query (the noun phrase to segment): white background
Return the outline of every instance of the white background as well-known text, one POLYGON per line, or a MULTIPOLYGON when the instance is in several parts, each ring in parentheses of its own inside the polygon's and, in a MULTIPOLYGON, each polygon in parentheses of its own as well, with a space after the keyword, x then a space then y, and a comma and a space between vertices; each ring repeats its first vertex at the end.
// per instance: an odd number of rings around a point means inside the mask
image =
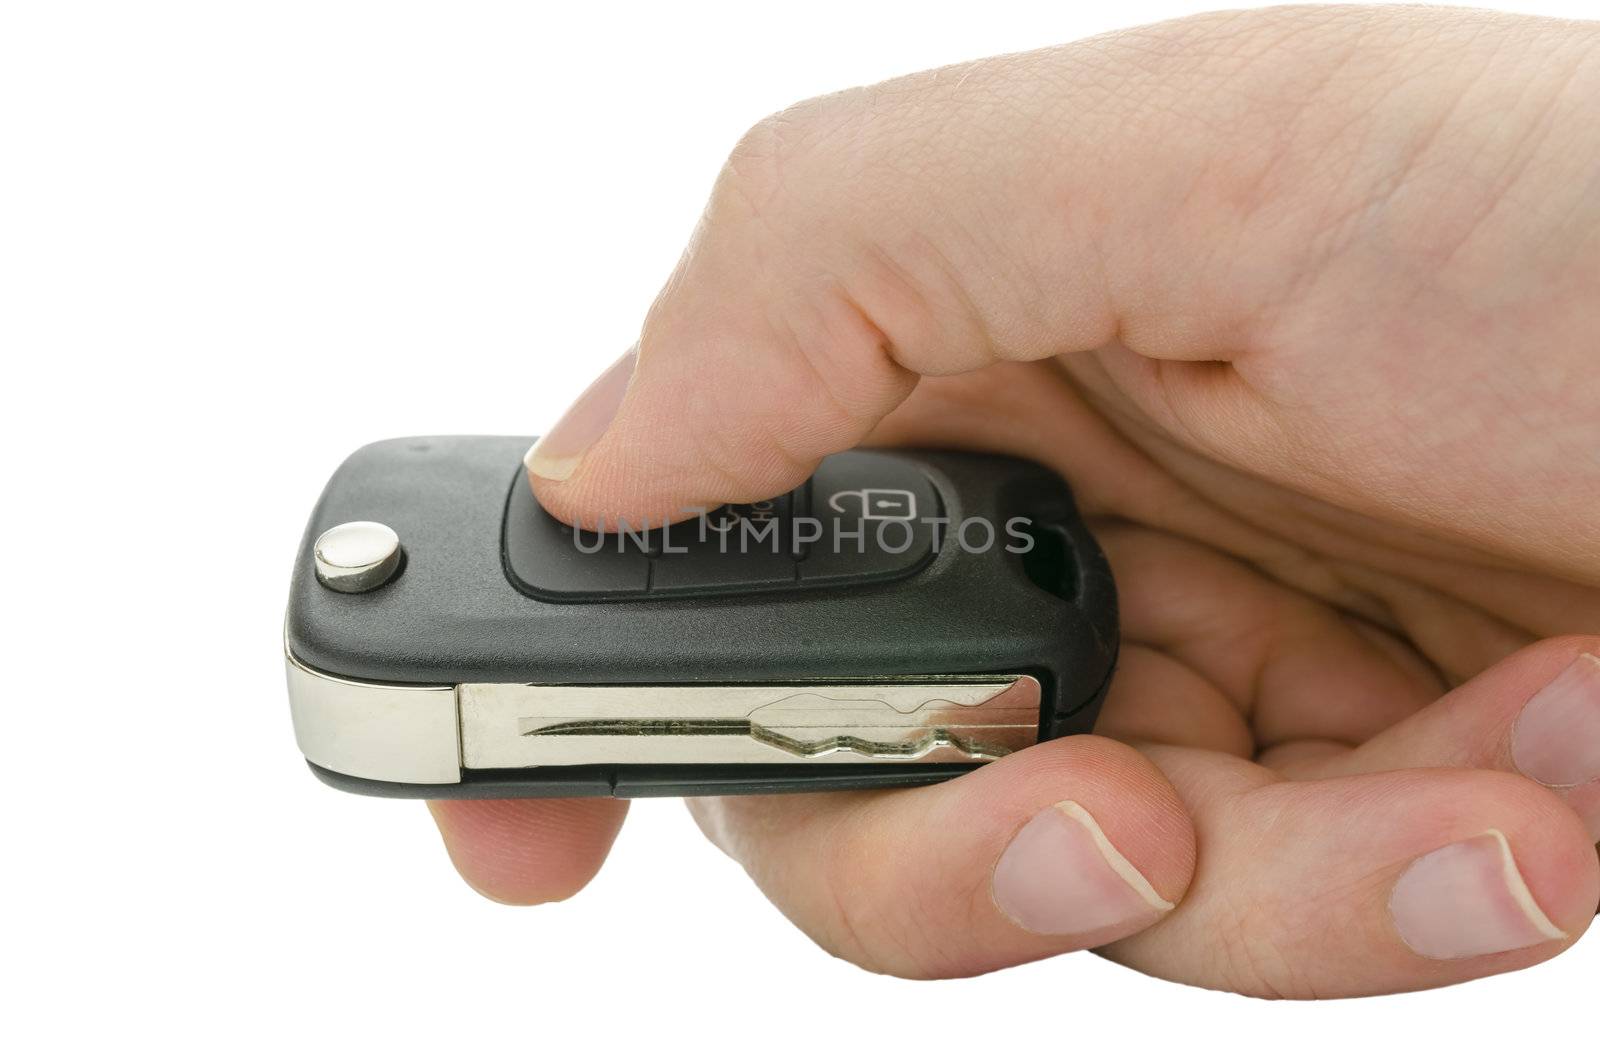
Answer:
MULTIPOLYGON (((743 3, 716 7, 369 3, 12 3, 0 7, 0 341, 9 486, 5 507, 6 813, 0 945, 0 1051, 13 1055, 120 1053, 454 1056, 850 1055, 1243 1053, 1272 1055, 1590 1053, 1600 939, 1532 971, 1422 995, 1313 1005, 1263 1003, 1162 984, 1084 954, 960 983, 913 984, 869 976, 820 953, 764 903, 735 866, 701 841, 678 802, 637 803, 611 862, 588 892, 563 905, 520 911, 482 901, 457 880, 421 805, 344 796, 314 782, 294 750, 282 685, 280 631, 290 558, 323 479, 349 450, 378 437, 418 433, 538 433, 594 372, 624 349, 690 230, 723 154, 752 121, 801 97, 983 54, 1028 48, 1202 8, 1200 3, 743 3)), ((1547 13, 1600 14, 1600 3, 1544 1, 1501 6, 1547 13)))

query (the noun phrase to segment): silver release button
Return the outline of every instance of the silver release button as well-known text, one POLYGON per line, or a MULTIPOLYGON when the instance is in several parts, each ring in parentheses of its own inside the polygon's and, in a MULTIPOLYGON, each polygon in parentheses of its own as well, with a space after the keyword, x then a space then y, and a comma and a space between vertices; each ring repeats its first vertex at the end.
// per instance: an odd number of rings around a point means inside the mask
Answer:
POLYGON ((347 593, 367 592, 386 584, 399 569, 402 553, 398 535, 387 525, 369 521, 355 521, 338 525, 321 534, 313 547, 317 579, 329 589, 347 593))

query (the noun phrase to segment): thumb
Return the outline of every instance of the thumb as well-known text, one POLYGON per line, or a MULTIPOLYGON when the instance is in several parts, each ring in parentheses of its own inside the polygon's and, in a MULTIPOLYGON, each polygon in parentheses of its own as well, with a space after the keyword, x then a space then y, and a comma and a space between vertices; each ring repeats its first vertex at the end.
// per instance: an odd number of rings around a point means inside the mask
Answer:
MULTIPOLYGON (((1316 218, 1358 213, 1402 162, 1339 166, 1356 175, 1330 188, 1328 149, 1315 130, 1344 128, 1389 97, 1323 91, 1354 58, 1379 81, 1392 53, 1414 44, 1414 14, 1305 9, 1210 16, 919 75, 802 104, 760 123, 742 140, 723 169, 693 242, 645 321, 637 349, 613 366, 527 457, 534 488, 547 510, 569 522, 677 519, 687 510, 775 496, 798 485, 824 456, 856 445, 911 392, 919 376, 967 372, 1001 360, 1028 360, 1120 342, 1147 358, 1219 360, 1252 346, 1272 308, 1292 294, 1317 246, 1316 218), (1305 189, 1316 189, 1315 209, 1300 208, 1305 189)), ((1471 63, 1431 61, 1426 72, 1395 86, 1394 121, 1422 128, 1457 95, 1451 84, 1471 63)))

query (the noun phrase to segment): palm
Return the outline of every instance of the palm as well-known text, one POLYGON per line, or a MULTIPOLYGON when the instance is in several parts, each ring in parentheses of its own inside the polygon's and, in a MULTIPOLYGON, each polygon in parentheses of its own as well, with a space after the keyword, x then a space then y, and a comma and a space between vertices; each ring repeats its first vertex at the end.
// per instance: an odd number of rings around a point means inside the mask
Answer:
MULTIPOLYGON (((1013 452, 1050 464, 1070 479, 1112 562, 1121 597, 1124 647, 1116 682, 1097 731, 1139 745, 1170 773, 1187 774, 1203 798, 1293 798, 1294 781, 1418 765, 1482 765, 1478 748, 1431 739, 1438 753, 1411 762, 1406 751, 1438 721, 1424 711, 1449 689, 1537 639, 1600 626, 1600 590, 1384 518, 1349 510, 1211 459, 1165 433, 1109 382, 1102 360, 1127 355, 1115 349, 1093 357, 994 367, 973 375, 924 380, 912 400, 885 422, 874 441, 898 445, 946 445, 1013 452)), ((1215 921, 1219 904, 1272 924, 1294 916, 1268 875, 1257 893, 1242 902, 1238 880, 1209 875, 1203 860, 1189 895, 1178 912, 1151 930, 1107 948, 1109 955, 1138 964, 1165 963, 1152 955, 1185 932, 1184 920, 1215 921)), ((1237 989, 1295 993, 1252 955, 1234 955, 1245 963, 1226 974, 1237 989)), ((1249 924, 1239 924, 1238 938, 1254 938, 1249 924)), ((1190 806, 1202 823, 1206 807, 1190 806)))

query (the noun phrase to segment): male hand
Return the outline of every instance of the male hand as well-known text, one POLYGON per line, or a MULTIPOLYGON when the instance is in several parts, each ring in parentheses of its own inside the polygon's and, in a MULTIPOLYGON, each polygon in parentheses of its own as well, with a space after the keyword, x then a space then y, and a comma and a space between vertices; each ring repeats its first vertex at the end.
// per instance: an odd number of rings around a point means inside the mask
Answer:
MULTIPOLYGON (((569 522, 676 517, 687 507, 763 499, 797 486, 823 456, 866 442, 1002 450, 1048 463, 1069 479, 1112 559, 1122 598, 1125 648, 1098 734, 1037 745, 947 784, 908 791, 694 800, 695 818, 790 917, 829 950, 871 969, 911 976, 966 975, 1084 947, 1170 979, 1265 995, 1326 996, 1425 988, 1527 966, 1555 956, 1586 929, 1600 892, 1600 323, 1600 26, 1457 11, 1342 7, 1213 15, 928 73, 805 103, 757 125, 730 157, 691 246, 647 318, 639 341, 528 455, 534 489, 549 510, 569 522)), ((452 858, 475 887, 508 903, 561 899, 592 877, 622 822, 623 801, 435 803, 452 858)))

